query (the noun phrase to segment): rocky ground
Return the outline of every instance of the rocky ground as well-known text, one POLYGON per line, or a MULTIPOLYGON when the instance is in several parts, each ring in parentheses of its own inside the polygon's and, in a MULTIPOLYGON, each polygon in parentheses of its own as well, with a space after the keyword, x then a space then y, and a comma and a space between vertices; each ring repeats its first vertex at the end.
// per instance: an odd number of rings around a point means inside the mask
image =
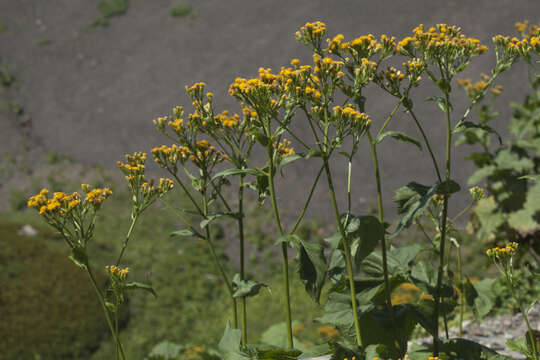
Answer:
MULTIPOLYGON (((508 0, 444 1, 410 0, 405 4, 391 0, 367 1, 359 0, 319 1, 301 0, 246 1, 242 0, 221 1, 131 0, 126 13, 111 19, 108 27, 90 27, 99 15, 95 1, 73 0, 22 0, 18 1, 0 1, 0 64, 16 80, 8 89, 0 88, 0 95, 3 105, 0 111, 0 157, 5 158, 26 151, 41 154, 52 152, 72 157, 76 161, 112 168, 124 153, 149 149, 166 141, 152 126, 151 119, 171 112, 172 106, 189 103, 184 93, 184 85, 204 80, 215 93, 217 106, 236 111, 238 107, 225 91, 236 76, 253 76, 261 65, 278 69, 295 57, 310 61, 310 52, 294 40, 294 32, 307 21, 320 20, 327 22, 329 35, 343 33, 346 38, 371 33, 379 35, 385 32, 402 38, 420 23, 431 25, 442 22, 461 25, 465 33, 489 44, 494 34, 514 34, 513 24, 524 19, 538 21, 540 2, 533 0, 512 1, 508 0), (188 17, 173 17, 168 13, 173 6, 191 2, 193 11, 188 17)), ((429 183, 435 179, 427 156, 407 144, 389 142, 379 149, 384 189, 394 189, 412 180, 429 183)), ((375 188, 368 148, 363 146, 354 165, 353 209, 363 213, 373 200, 375 188)), ((280 199, 286 207, 294 208, 306 195, 297 189, 305 187, 317 170, 315 162, 309 162, 302 168, 290 167, 279 187, 280 199)), ((509 113, 508 101, 523 99, 526 71, 522 65, 500 78, 506 90, 500 100, 501 117, 494 126, 503 133, 509 113)), ((435 144, 444 142, 439 109, 430 103, 425 106, 419 105, 434 89, 430 85, 416 89, 415 106, 435 144)), ((377 124, 395 104, 375 89, 369 88, 367 110, 377 124)), ((456 177, 464 186, 472 165, 462 160, 468 149, 461 147, 454 158, 456 177)), ((462 76, 478 76, 481 71, 488 72, 495 56, 491 53, 475 60, 462 76)), ((314 214, 325 216, 329 197, 322 186, 312 208, 314 214)), ((398 114, 393 127, 417 136, 415 127, 404 114, 398 114)), ((26 190, 1 182, 0 187, 0 209, 6 209, 6 197, 12 190, 26 190)), ((460 115, 466 104, 461 93, 452 102, 460 115)), ((42 167, 43 157, 31 156, 28 169, 42 167)), ((342 177, 335 182, 338 189, 345 189, 345 168, 342 177)), ((391 206, 392 191, 386 191, 384 201, 391 206)), ((445 154, 442 147, 435 152, 440 158, 445 154)), ((336 159, 335 168, 345 165, 336 159)), ((27 172, 21 171, 19 177, 27 177, 27 172)), ((299 132, 306 126, 299 121, 299 132)))
MULTIPOLYGON (((523 355, 513 351, 508 350, 505 343, 510 340, 515 340, 523 337, 528 330, 521 314, 519 313, 514 315, 503 315, 492 317, 485 319, 480 323, 467 321, 464 325, 463 330, 463 338, 477 342, 490 348, 501 354, 513 357, 517 359, 526 359, 523 355)), ((532 329, 540 331, 540 304, 537 303, 530 311, 528 315, 532 329)), ((431 344, 431 338, 415 339, 413 342, 418 344, 425 345, 431 344)), ((453 328, 449 330, 449 338, 455 338, 459 336, 459 328, 453 328)))

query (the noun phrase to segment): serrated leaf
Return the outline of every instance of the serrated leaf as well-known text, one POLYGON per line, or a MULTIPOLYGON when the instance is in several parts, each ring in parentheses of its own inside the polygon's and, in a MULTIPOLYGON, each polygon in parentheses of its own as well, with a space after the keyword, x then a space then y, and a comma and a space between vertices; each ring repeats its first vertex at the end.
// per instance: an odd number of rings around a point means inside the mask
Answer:
POLYGON ((422 151, 422 146, 420 142, 418 140, 403 132, 397 131, 387 131, 383 133, 379 135, 378 135, 375 141, 376 144, 380 143, 385 137, 390 136, 396 140, 403 142, 408 142, 416 146, 422 151))
POLYGON ((482 319, 489 314, 495 305, 496 295, 493 289, 493 286, 496 281, 495 279, 484 279, 474 283, 472 285, 478 296, 474 298, 474 305, 473 310, 478 319, 482 319))
POLYGON ((131 282, 123 284, 124 289, 129 290, 142 290, 150 293, 155 297, 157 298, 157 294, 154 290, 150 285, 138 282, 131 282))
POLYGON ((182 351, 185 347, 183 345, 179 345, 168 341, 163 341, 153 347, 153 348, 149 354, 148 360, 175 360, 180 355, 182 351))

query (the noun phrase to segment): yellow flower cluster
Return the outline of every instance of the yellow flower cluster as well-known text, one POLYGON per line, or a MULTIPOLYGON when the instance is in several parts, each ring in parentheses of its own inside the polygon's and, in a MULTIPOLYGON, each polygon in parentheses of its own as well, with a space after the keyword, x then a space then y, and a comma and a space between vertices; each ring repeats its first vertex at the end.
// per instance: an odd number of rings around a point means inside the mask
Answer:
MULTIPOLYGON (((27 205, 38 210, 40 215, 65 215, 82 204, 82 198, 80 194, 76 192, 69 194, 62 192, 55 192, 52 197, 49 197, 49 191, 46 189, 42 189, 39 194, 33 196, 28 200, 27 205)), ((111 190, 107 188, 90 190, 90 186, 84 183, 82 186, 86 196, 84 202, 89 203, 95 206, 99 205, 112 194, 111 190)))
POLYGON ((406 75, 405 73, 391 66, 386 69, 382 71, 377 74, 374 80, 378 85, 385 89, 390 93, 396 96, 399 96, 401 92, 400 87, 401 89, 401 84, 404 79, 406 75))
POLYGON ((407 37, 399 42, 396 49, 401 55, 416 57, 416 51, 419 51, 427 62, 432 62, 445 64, 451 72, 457 72, 462 71, 469 60, 473 56, 479 55, 489 50, 486 46, 481 44, 479 40, 474 38, 468 37, 462 34, 461 28, 444 24, 438 24, 434 27, 431 27, 426 31, 422 23, 413 30, 413 36, 407 37))
POLYGON ((215 164, 223 161, 228 159, 227 155, 218 150, 213 146, 206 140, 201 140, 196 143, 196 149, 189 154, 189 157, 192 162, 200 167, 202 167, 208 164, 215 164))
POLYGON ((311 23, 309 22, 302 26, 299 31, 296 32, 296 39, 306 44, 310 44, 316 48, 320 48, 321 42, 326 30, 326 25, 322 22, 316 21, 311 23))
POLYGON ((357 67, 354 68, 355 81, 354 82, 354 87, 357 88, 363 87, 369 84, 369 82, 373 80, 375 76, 377 68, 377 63, 369 60, 366 58, 362 58, 357 67))
POLYGON ((469 189, 469 191, 472 197, 474 202, 477 202, 485 197, 485 193, 483 189, 477 186, 475 186, 469 189))
MULTIPOLYGON (((320 77, 324 78, 329 77, 336 77, 340 78, 344 76, 341 72, 341 69, 344 63, 340 61, 336 61, 329 57, 321 58, 316 52, 313 56, 313 60, 315 65, 313 69, 315 74, 316 78, 320 77)), ((319 82, 318 80, 314 82, 319 82)))
POLYGON ((339 332, 336 328, 331 325, 325 325, 323 326, 318 328, 317 331, 319 335, 325 335, 330 338, 335 338, 339 337, 340 333, 339 332))
POLYGON ((282 158, 288 155, 295 154, 293 146, 292 148, 292 143, 286 139, 282 139, 284 140, 278 144, 277 149, 278 155, 281 159, 282 158))
POLYGON ((198 82, 189 87, 187 86, 185 87, 188 94, 192 97, 202 97, 203 93, 204 93, 204 89, 206 85, 204 82, 198 82))
POLYGON ((416 58, 407 61, 402 64, 405 69, 406 74, 408 75, 410 80, 412 83, 416 83, 420 81, 421 79, 421 75, 425 69, 425 65, 420 59, 416 58))
POLYGON ((97 188, 90 191, 86 194, 86 196, 85 200, 94 205, 99 205, 111 195, 112 195, 112 191, 108 188, 97 188))
POLYGON ((497 51, 501 54, 501 58, 521 57, 526 58, 529 56, 531 51, 536 51, 537 53, 540 48, 540 36, 531 37, 530 39, 526 38, 521 39, 521 40, 516 37, 511 38, 507 36, 498 35, 493 38, 493 42, 496 46, 497 51))
POLYGON ((139 176, 144 176, 145 170, 146 153, 140 152, 136 152, 131 155, 129 154, 125 155, 126 159, 126 163, 122 163, 121 161, 117 161, 117 165, 122 171, 126 176, 129 182, 129 180, 139 176))
POLYGON ((468 96, 473 100, 477 99, 477 98, 482 96, 489 85, 488 81, 482 80, 475 83, 474 83, 468 78, 464 79, 460 79, 457 81, 458 85, 462 86, 465 90, 468 96))
POLYGON ((205 351, 205 348, 202 346, 193 346, 193 347, 186 349, 185 354, 186 354, 188 359, 194 359, 199 355, 197 354, 201 353, 205 351))
POLYGON ((48 198, 49 191, 46 189, 42 189, 39 194, 32 196, 28 201, 27 205, 38 210, 40 215, 56 213, 65 214, 80 204, 80 195, 77 193, 68 194, 61 192, 55 192, 52 198, 48 198))
POLYGON ((260 95, 267 94, 271 87, 271 86, 260 79, 254 78, 248 80, 248 79, 238 77, 229 87, 229 93, 231 96, 238 97, 245 96, 250 97, 254 97, 260 95))
POLYGON ((533 37, 536 37, 540 35, 540 24, 536 25, 537 24, 530 24, 528 20, 523 21, 525 22, 516 22, 515 25, 516 31, 524 37, 530 39, 533 37))
POLYGON ((177 168, 177 164, 179 161, 182 165, 188 159, 191 153, 188 147, 184 146, 179 146, 175 144, 169 147, 165 145, 159 146, 161 147, 156 147, 151 150, 155 162, 159 164, 161 167, 168 168, 170 164, 175 170, 177 168))
POLYGON ((229 115, 229 111, 225 110, 223 112, 219 114, 214 117, 216 123, 226 128, 232 128, 238 126, 240 122, 240 117, 237 113, 231 116, 229 115))
POLYGON ((439 357, 431 356, 427 359, 430 360, 440 360, 440 358, 439 357))
POLYGON ((358 111, 351 105, 346 105, 345 107, 337 106, 333 107, 334 114, 337 118, 342 119, 349 120, 353 120, 356 122, 362 121, 363 122, 367 121, 369 117, 368 116, 367 114, 358 111))
POLYGON ((486 250, 486 254, 488 257, 500 260, 504 260, 509 258, 513 256, 513 254, 517 251, 518 247, 518 243, 512 242, 505 246, 500 248, 498 247, 486 250))
POLYGON ((129 272, 129 268, 123 268, 123 269, 117 266, 113 265, 106 265, 105 268, 108 274, 116 278, 121 280, 125 280, 126 279, 129 272))

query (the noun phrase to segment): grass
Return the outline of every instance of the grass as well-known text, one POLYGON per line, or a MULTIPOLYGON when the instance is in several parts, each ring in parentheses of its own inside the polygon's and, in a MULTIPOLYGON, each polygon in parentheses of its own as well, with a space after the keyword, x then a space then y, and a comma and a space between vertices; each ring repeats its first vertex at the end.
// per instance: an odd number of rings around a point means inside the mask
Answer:
POLYGON ((189 4, 182 4, 180 5, 174 6, 174 7, 170 9, 169 14, 174 17, 185 17, 191 14, 192 12, 192 6, 189 4))
POLYGON ((92 25, 95 26, 109 26, 109 20, 111 17, 123 15, 125 13, 126 13, 129 7, 129 0, 100 0, 97 5, 97 8, 100 14, 97 18, 92 25))
POLYGON ((53 43, 53 41, 47 38, 42 38, 36 41, 37 46, 38 45, 41 46, 45 46, 49 45, 53 43))
MULTIPOLYGON (((67 258, 67 252, 60 239, 47 229, 39 228, 41 234, 37 237, 28 237, 18 234, 19 222, 1 220, 0 225, 0 296, 0 344, 3 359, 35 359, 85 358, 98 347, 105 330, 105 323, 101 318, 94 315, 101 311, 98 303, 94 301, 93 289, 87 281, 85 274, 74 266, 67 258)), ((101 273, 98 280, 104 285, 105 278, 101 273)))

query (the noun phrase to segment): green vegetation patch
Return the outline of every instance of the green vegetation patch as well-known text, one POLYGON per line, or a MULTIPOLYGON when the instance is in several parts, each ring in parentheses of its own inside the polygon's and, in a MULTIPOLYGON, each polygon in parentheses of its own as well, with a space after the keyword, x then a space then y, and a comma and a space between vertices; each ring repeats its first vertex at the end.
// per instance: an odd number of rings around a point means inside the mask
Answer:
MULTIPOLYGON (((77 268, 69 261, 65 252, 57 250, 57 245, 64 245, 50 233, 32 237, 17 234, 19 225, 0 223, 0 310, 0 345, 3 359, 27 359, 34 358, 47 359, 70 358, 85 358, 98 347, 100 341, 106 330, 106 325, 102 316, 96 316, 101 310, 84 272, 77 268)), ((105 286, 105 276, 98 276, 98 281, 105 286)))
POLYGON ((129 4, 129 0, 102 0, 98 2, 97 8, 101 15, 94 21, 93 26, 108 26, 108 19, 112 17, 122 15, 128 10, 129 4))
POLYGON ((182 4, 174 7, 170 9, 169 14, 174 17, 185 17, 191 14, 192 12, 192 6, 189 4, 182 4))

